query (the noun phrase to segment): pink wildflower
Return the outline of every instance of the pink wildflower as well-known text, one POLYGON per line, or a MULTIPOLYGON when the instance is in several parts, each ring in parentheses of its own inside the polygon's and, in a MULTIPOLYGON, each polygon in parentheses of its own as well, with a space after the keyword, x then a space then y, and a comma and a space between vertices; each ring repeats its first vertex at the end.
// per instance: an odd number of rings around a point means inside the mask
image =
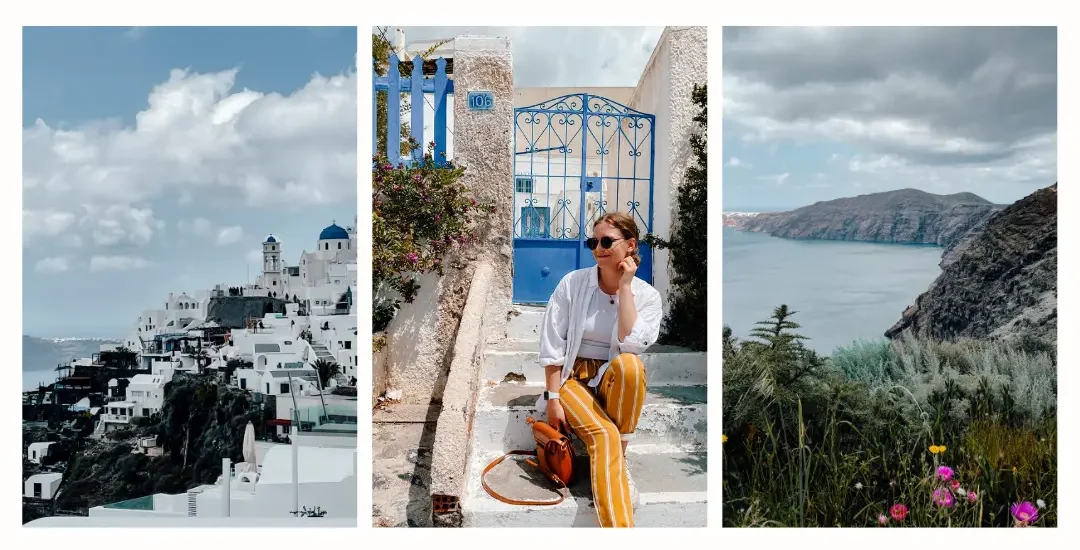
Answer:
POLYGON ((905 504, 897 503, 892 506, 889 511, 890 515, 893 519, 897 521, 902 522, 908 513, 908 509, 905 504))
POLYGON ((954 506, 955 500, 951 492, 943 488, 938 488, 933 493, 933 499, 936 505, 940 507, 949 507, 954 506))
POLYGON ((968 492, 967 497, 969 503, 975 503, 977 499, 977 495, 976 491, 972 490, 968 492))
POLYGON ((1038 511, 1035 505, 1027 501, 1020 503, 1015 503, 1011 506, 1010 511, 1016 521, 1018 526, 1024 526, 1029 525, 1038 519, 1038 511))
POLYGON ((961 485, 959 481, 955 479, 953 479, 950 483, 950 488, 954 491, 958 491, 961 487, 961 485))
POLYGON ((419 257, 416 252, 411 252, 408 254, 408 258, 411 263, 417 263, 419 259, 419 257))
POLYGON ((953 469, 945 465, 942 465, 937 468, 936 472, 936 476, 939 480, 944 481, 949 481, 952 477, 954 473, 953 469))
POLYGON ((878 524, 882 526, 885 526, 888 522, 888 517, 883 514, 880 514, 878 518, 878 524))

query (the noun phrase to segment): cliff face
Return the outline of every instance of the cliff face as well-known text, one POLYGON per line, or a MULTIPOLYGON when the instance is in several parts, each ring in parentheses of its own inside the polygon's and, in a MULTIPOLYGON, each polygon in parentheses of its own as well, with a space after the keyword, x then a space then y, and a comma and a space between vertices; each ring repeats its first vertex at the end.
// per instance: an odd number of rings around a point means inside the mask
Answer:
POLYGON ((267 297, 233 296, 211 298, 207 308, 207 319, 215 321, 224 327, 233 328, 245 328, 245 320, 249 318, 262 318, 265 313, 279 313, 284 314, 286 302, 280 299, 267 297))
POLYGON ((943 272, 915 302, 905 310, 901 319, 885 333, 886 337, 897 338, 906 330, 936 339, 975 338, 1005 338, 1029 336, 1056 343, 1057 253, 1057 183, 1008 206, 985 221, 982 229, 957 242, 947 250, 942 262, 943 272))
POLYGON ((739 229, 765 233, 779 237, 798 239, 819 239, 936 245, 948 247, 958 243, 973 230, 979 228, 999 207, 972 193, 961 193, 950 195, 936 195, 913 188, 821 202, 787 212, 760 214, 756 216, 733 219, 732 224, 739 229))

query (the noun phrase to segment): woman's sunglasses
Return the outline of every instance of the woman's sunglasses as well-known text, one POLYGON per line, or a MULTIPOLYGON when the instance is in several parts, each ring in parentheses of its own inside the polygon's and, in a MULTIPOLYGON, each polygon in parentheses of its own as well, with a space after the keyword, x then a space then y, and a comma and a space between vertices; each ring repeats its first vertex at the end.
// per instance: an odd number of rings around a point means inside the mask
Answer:
POLYGON ((591 250, 595 250, 599 244, 604 250, 609 249, 617 242, 625 240, 627 239, 613 239, 610 237, 603 237, 599 239, 595 238, 588 238, 585 242, 586 247, 591 250))

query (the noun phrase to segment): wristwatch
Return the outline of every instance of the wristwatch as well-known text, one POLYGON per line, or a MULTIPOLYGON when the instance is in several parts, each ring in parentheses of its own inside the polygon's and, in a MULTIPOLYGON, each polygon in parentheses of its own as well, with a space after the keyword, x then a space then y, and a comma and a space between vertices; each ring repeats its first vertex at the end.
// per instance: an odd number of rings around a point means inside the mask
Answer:
POLYGON ((544 395, 544 399, 547 400, 558 400, 559 398, 559 394, 558 392, 554 392, 546 391, 546 389, 543 395, 544 395))

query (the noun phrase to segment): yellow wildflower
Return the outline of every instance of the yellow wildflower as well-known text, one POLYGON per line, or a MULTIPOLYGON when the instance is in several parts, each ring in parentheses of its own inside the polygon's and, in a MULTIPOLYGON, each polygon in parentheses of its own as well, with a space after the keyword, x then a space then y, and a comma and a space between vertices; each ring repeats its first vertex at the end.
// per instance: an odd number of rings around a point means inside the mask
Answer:
POLYGON ((944 445, 939 446, 937 445, 932 445, 928 448, 930 453, 935 455, 940 454, 945 452, 946 448, 944 445))
POLYGON ((728 439, 728 437, 724 434, 723 433, 721 439, 722 443, 726 443, 728 439))

